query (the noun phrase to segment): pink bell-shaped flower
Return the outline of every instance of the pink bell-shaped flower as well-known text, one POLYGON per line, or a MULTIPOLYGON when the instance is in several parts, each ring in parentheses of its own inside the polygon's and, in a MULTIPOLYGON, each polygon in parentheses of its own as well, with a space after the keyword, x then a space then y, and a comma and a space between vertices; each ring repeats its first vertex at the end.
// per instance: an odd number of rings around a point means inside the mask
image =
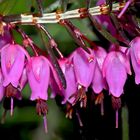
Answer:
POLYGON ((94 70, 96 60, 95 62, 95 60, 93 51, 90 49, 89 48, 90 54, 88 54, 85 50, 81 49, 83 48, 80 48, 76 49, 70 57, 71 62, 72 61, 75 74, 77 83, 77 85, 80 85, 86 88, 88 88, 92 81, 94 70))
POLYGON ((129 61, 127 56, 123 53, 119 51, 113 51, 109 53, 106 58, 103 65, 103 76, 105 77, 109 87, 109 92, 115 97, 120 97, 123 92, 123 88, 127 78, 127 73, 130 74, 131 74, 130 71, 130 66, 128 62, 129 61))
POLYGON ((50 75, 50 64, 48 60, 43 56, 38 56, 36 57, 32 57, 28 63, 27 66, 27 73, 29 84, 32 92, 31 94, 31 98, 29 99, 34 100, 39 99, 46 100, 48 99, 48 95, 47 92, 49 83, 50 75))
POLYGON ((20 45, 16 44, 8 44, 4 46, 1 50, 1 66, 4 79, 3 84, 4 88, 5 87, 11 83, 15 88, 17 88, 19 84, 19 80, 22 74, 24 66, 26 52, 20 45))
MULTIPOLYGON (((72 105, 75 105, 79 100, 80 102, 80 106, 82 107, 86 107, 87 99, 86 92, 92 81, 93 77, 94 70, 96 61, 95 60, 95 56, 93 51, 89 48, 89 52, 91 53, 87 53, 86 51, 79 47, 80 48, 78 48, 73 52, 69 58, 70 63, 72 63, 75 76, 76 80, 76 83, 77 91, 72 97, 76 98, 75 99, 72 105)), ((72 67, 70 72, 69 70, 70 74, 72 71, 72 67)))
POLYGON ((14 98, 18 99, 19 101, 21 98, 21 93, 18 91, 19 83, 23 70, 25 61, 25 54, 29 60, 29 56, 28 54, 20 45, 16 44, 8 44, 4 46, 3 47, 1 50, 1 66, 3 77, 3 86, 6 87, 5 94, 5 95, 7 98, 11 97, 11 117, 13 114, 13 106, 14 98))
POLYGON ((70 102, 68 103, 72 104, 74 100, 74 97, 71 97, 72 95, 76 93, 77 89, 77 87, 75 75, 73 65, 74 64, 70 63, 70 61, 66 58, 62 58, 64 59, 60 59, 59 62, 61 68, 64 74, 66 79, 67 85, 66 89, 63 89, 62 91, 64 98, 63 102, 61 103, 63 104, 67 102, 70 102))
POLYGON ((48 111, 47 105, 45 101, 48 99, 48 95, 47 93, 50 77, 50 62, 43 56, 35 56, 37 57, 32 57, 27 64, 27 74, 28 80, 31 90, 31 95, 30 99, 36 101, 36 110, 38 115, 43 115, 44 125, 45 131, 47 134, 47 124, 46 115, 48 111))
POLYGON ((129 50, 130 55, 132 64, 135 74, 135 83, 138 84, 140 83, 140 37, 138 37, 134 38, 130 43, 130 47, 131 46, 129 50))
POLYGON ((102 70, 103 64, 105 57, 106 59, 107 53, 102 47, 98 47, 96 48, 98 49, 94 50, 95 56, 96 61, 95 68, 93 76, 92 83, 91 85, 94 92, 98 94, 105 88, 106 88, 106 83, 104 77, 103 79, 102 70))

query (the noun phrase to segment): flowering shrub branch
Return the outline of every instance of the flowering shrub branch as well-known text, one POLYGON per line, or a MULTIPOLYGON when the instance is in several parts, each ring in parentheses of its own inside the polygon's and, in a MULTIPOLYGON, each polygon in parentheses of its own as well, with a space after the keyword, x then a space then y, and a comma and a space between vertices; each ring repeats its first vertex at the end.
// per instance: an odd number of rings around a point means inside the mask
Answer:
MULTIPOLYGON (((131 61, 135 76, 136 85, 140 83, 140 29, 136 18, 137 18, 136 14, 131 7, 136 8, 139 3, 135 0, 121 1, 114 3, 110 0, 98 0, 97 6, 90 8, 90 0, 86 0, 86 8, 81 8, 69 11, 63 12, 61 10, 51 13, 44 13, 41 0, 36 0, 38 5, 39 14, 28 14, 6 15, 1 15, 0 20, 0 50, 1 56, 0 79, 0 99, 6 104, 8 99, 10 99, 10 106, 6 107, 4 105, 5 111, 2 120, 3 123, 7 110, 10 110, 12 117, 14 109, 14 101, 23 99, 21 92, 28 82, 29 83, 31 90, 30 100, 36 102, 36 111, 38 115, 43 117, 45 130, 47 133, 47 124, 46 115, 48 112, 48 107, 46 103, 48 99, 48 87, 51 87, 51 98, 55 98, 57 96, 62 96, 61 104, 66 105, 66 117, 72 119, 74 112, 76 115, 80 126, 83 127, 84 125, 78 111, 77 106, 81 108, 86 108, 88 101, 88 94, 91 87, 93 96, 96 96, 95 104, 101 104, 101 115, 104 115, 104 91, 107 91, 109 96, 111 96, 112 106, 116 114, 116 128, 119 128, 118 121, 119 111, 121 107, 121 97, 124 92, 123 88, 126 82, 128 75, 132 75, 131 70, 131 61), (64 27, 69 33, 78 47, 67 57, 64 56, 59 49, 55 40, 43 24, 47 23, 58 23, 64 27), (108 49, 105 48, 103 42, 101 44, 104 46, 99 46, 82 33, 82 31, 69 20, 76 18, 82 19, 85 18, 89 18, 92 25, 101 36, 109 42, 108 49), (46 52, 39 48, 34 42, 22 29, 18 27, 19 24, 26 25, 32 25, 39 30, 43 42, 46 49, 46 52), (13 29, 20 34, 23 40, 22 45, 17 44, 13 36, 13 29), (34 55, 29 54, 28 47, 32 49, 34 55), (58 57, 55 55, 54 50, 58 53, 58 57), (46 42, 46 35, 48 39, 46 42)), ((66 10, 67 1, 66 0, 64 11, 66 10)))

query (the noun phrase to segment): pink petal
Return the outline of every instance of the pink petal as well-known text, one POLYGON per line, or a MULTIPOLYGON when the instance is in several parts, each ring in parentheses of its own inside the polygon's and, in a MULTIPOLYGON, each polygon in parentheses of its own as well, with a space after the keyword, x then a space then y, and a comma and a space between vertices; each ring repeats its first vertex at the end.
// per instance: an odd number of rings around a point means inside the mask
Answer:
POLYGON ((130 43, 130 45, 133 50, 133 52, 135 56, 135 58, 138 64, 140 64, 140 37, 137 37, 133 39, 130 43))
POLYGON ((133 48, 130 48, 130 55, 132 63, 133 68, 135 73, 135 83, 138 84, 140 83, 140 65, 137 61, 135 56, 133 48))
POLYGON ((114 53, 111 52, 111 56, 110 54, 106 59, 108 63, 108 67, 105 68, 105 76, 109 87, 109 91, 112 95, 116 97, 121 97, 119 96, 123 93, 123 89, 127 76, 126 70, 124 66, 119 59, 114 53), (114 57, 113 58, 109 57, 112 56, 114 54, 114 57), (107 59, 111 59, 111 61, 109 60, 107 59))
POLYGON ((76 50, 75 51, 72 56, 72 60, 74 68, 76 79, 78 84, 79 84, 87 88, 91 83, 93 76, 93 74, 94 70, 95 62, 93 54, 89 54, 82 49, 83 48, 79 48, 76 50))
POLYGON ((105 49, 101 47, 98 46, 98 49, 94 51, 98 65, 99 65, 100 69, 102 69, 103 63, 107 55, 107 53, 105 49))
POLYGON ((97 62, 95 68, 95 69, 92 82, 92 88, 95 93, 100 93, 103 89, 105 86, 105 81, 102 74, 101 70, 98 65, 97 62))
POLYGON ((108 68, 108 64, 109 64, 113 61, 114 57, 116 54, 116 53, 117 52, 113 51, 112 52, 108 54, 104 61, 102 70, 103 76, 104 78, 106 75, 106 69, 108 68))
POLYGON ((17 87, 19 83, 19 80, 22 74, 23 68, 24 67, 25 55, 23 51, 22 50, 20 45, 8 44, 2 48, 1 53, 1 66, 4 78, 3 86, 7 86, 10 82, 14 87, 17 87))
POLYGON ((27 73, 26 68, 24 68, 20 79, 19 82, 19 86, 21 91, 25 86, 27 82, 27 73))
POLYGON ((48 95, 47 92, 50 76, 50 67, 49 62, 46 58, 42 56, 37 56, 39 57, 32 57, 30 61, 28 62, 27 69, 27 73, 29 84, 31 88, 31 92, 32 91, 30 99, 32 100, 41 99, 46 100, 48 99, 48 95), (38 74, 38 68, 41 71, 42 72, 38 74), (39 76, 37 79, 36 74, 37 72, 37 76, 39 76), (31 68, 30 66, 31 64, 31 68), (43 64, 43 68, 42 66, 43 64), (36 67, 36 71, 35 69, 36 67), (38 79, 39 77, 39 81, 38 79), (38 64, 39 63, 41 64, 38 64))
POLYGON ((65 74, 67 84, 67 88, 61 92, 63 92, 64 99, 62 103, 63 103, 63 104, 67 102, 65 101, 67 101, 72 104, 74 100, 74 97, 72 98, 69 97, 76 93, 77 89, 77 87, 75 75, 73 67, 71 64, 66 64, 65 67, 65 71, 64 76, 65 74))
POLYGON ((41 75, 43 68, 43 61, 41 61, 40 57, 34 57, 34 61, 32 61, 32 69, 34 76, 39 83, 40 81, 41 75))
POLYGON ((125 67, 128 74, 131 75, 132 74, 131 71, 129 58, 125 53, 121 52, 120 53, 118 50, 117 55, 121 62, 125 67))
POLYGON ((57 84, 53 74, 54 73, 50 72, 50 78, 49 85, 51 89, 51 93, 50 98, 55 98, 57 94, 58 95, 61 95, 62 97, 61 92, 57 84))

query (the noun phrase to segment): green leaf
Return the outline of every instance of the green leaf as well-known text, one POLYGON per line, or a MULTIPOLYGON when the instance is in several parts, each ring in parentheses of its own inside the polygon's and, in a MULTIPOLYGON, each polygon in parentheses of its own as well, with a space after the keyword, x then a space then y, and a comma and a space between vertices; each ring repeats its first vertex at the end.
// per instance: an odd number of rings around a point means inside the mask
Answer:
POLYGON ((2 1, 0 4, 0 14, 5 15, 7 15, 9 12, 10 14, 10 12, 14 7, 16 4, 17 0, 12 0, 8 1, 10 0, 4 0, 6 1, 2 1))

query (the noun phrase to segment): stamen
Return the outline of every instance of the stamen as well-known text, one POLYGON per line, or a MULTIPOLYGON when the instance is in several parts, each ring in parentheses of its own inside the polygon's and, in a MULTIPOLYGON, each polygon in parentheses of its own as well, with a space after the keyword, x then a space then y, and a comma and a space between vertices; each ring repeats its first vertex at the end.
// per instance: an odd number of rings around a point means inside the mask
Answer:
POLYGON ((66 116, 66 118, 72 119, 73 109, 71 107, 71 109, 67 111, 66 116))
POLYGON ((11 104, 10 115, 13 116, 13 114, 14 102, 13 97, 11 97, 11 104))
POLYGON ((104 98, 104 94, 102 92, 98 94, 95 101, 95 105, 100 104, 101 104, 101 103, 104 98))
POLYGON ((114 128, 118 128, 118 108, 115 113, 116 113, 116 127, 114 128))
POLYGON ((101 116, 105 115, 104 114, 104 95, 101 91, 101 93, 97 95, 95 102, 95 105, 100 104, 100 107, 101 111, 100 109, 101 113, 101 116))
POLYGON ((44 115, 43 118, 44 123, 44 127, 45 133, 48 133, 47 120, 46 115, 44 115))
POLYGON ((72 119, 73 109, 71 104, 67 103, 66 106, 66 118, 72 119))
POLYGON ((78 91, 71 96, 70 98, 73 98, 71 97, 75 96, 75 99, 72 105, 73 106, 78 102, 80 102, 80 106, 81 108, 84 107, 85 108, 87 104, 87 97, 85 92, 85 88, 79 84, 78 87, 78 91))
POLYGON ((46 115, 48 111, 48 110, 47 106, 46 101, 45 101, 41 99, 37 99, 36 107, 36 111, 39 116, 44 115, 42 116, 46 116, 46 115))

